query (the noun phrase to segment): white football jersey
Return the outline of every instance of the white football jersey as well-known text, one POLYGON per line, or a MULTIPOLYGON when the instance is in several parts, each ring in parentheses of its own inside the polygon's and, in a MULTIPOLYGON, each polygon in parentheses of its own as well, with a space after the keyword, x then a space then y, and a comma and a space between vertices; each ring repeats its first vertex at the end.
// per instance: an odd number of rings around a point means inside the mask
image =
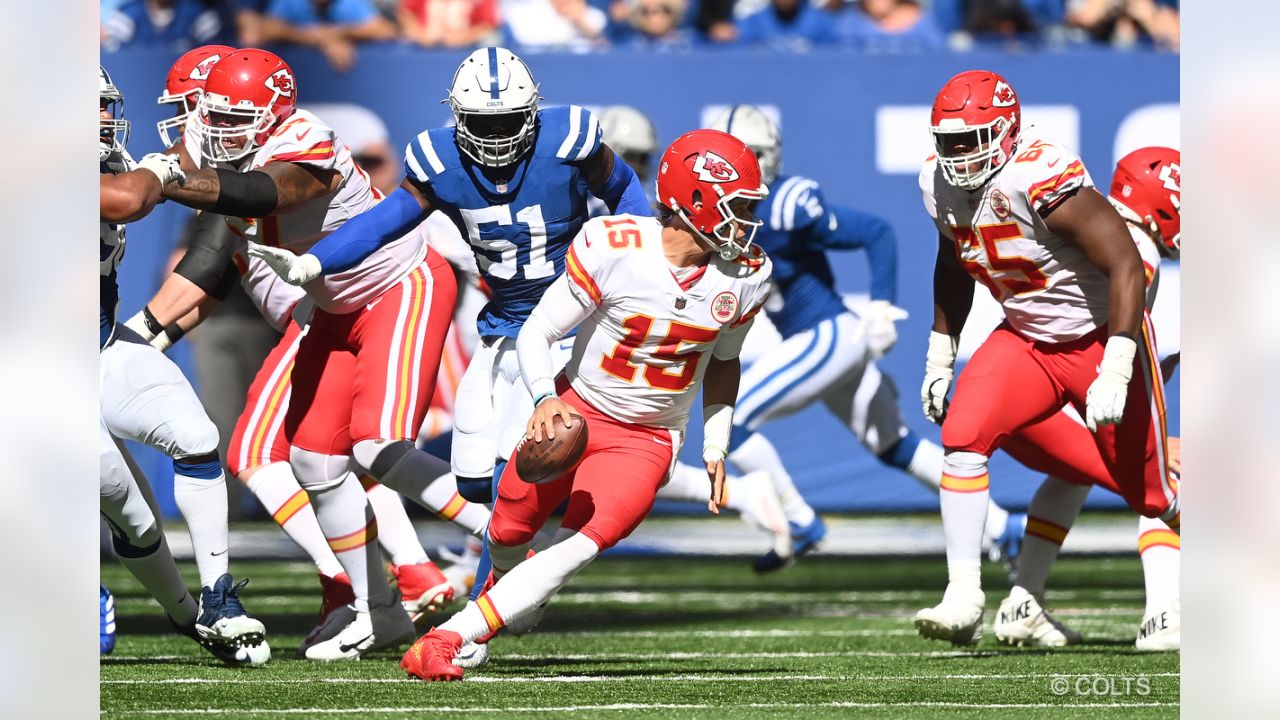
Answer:
POLYGON ((771 263, 761 250, 751 257, 726 262, 713 253, 712 260, 679 283, 664 253, 661 224, 654 218, 625 215, 588 220, 568 250, 565 268, 571 290, 582 303, 596 308, 579 326, 565 374, 579 395, 599 410, 621 421, 682 432, 711 355, 724 359, 736 358, 750 321, 761 308, 771 289, 771 263))
POLYGON ((959 259, 971 276, 984 285, 1001 306, 1012 329, 1033 340, 1057 343, 1077 339, 1107 322, 1109 289, 1107 277, 1090 262, 1079 247, 1051 233, 1040 214, 1081 188, 1094 185, 1083 163, 1075 153, 1049 140, 1025 140, 1011 159, 981 189, 970 192, 948 184, 932 156, 926 161, 919 178, 925 206, 941 233, 955 242, 959 259))
MULTIPOLYGON (((287 213, 257 219, 227 217, 227 223, 240 237, 302 254, 349 219, 365 211, 382 199, 382 194, 372 186, 366 173, 355 164, 350 151, 329 127, 309 111, 299 109, 273 130, 264 143, 240 167, 209 162, 200 156, 199 134, 189 126, 183 137, 188 152, 198 165, 210 164, 249 173, 275 161, 304 164, 326 170, 337 170, 342 179, 337 189, 287 213)), ((397 283, 425 258, 427 240, 422 232, 411 232, 384 246, 351 270, 322 276, 301 288, 286 284, 265 262, 247 256, 247 242, 236 249, 234 260, 241 273, 244 288, 268 321, 280 329, 305 291, 320 309, 337 314, 350 312, 365 306, 397 283)))

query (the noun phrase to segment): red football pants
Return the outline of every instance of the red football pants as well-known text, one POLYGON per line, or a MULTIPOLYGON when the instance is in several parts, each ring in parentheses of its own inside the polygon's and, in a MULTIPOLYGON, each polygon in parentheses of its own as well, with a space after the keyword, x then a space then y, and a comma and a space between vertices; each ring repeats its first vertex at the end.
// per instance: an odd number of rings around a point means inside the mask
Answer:
POLYGON ((560 397, 588 421, 588 444, 583 458, 576 468, 555 481, 542 484, 528 484, 519 478, 514 460, 508 463, 499 481, 498 493, 489 527, 491 542, 510 547, 529 543, 558 506, 568 497, 568 504, 561 527, 580 532, 594 540, 602 551, 613 546, 634 531, 651 510, 658 489, 670 471, 673 454, 671 433, 664 429, 623 423, 598 411, 569 388, 560 397))
MULTIPOLYGON (((1107 335, 1105 326, 1075 341, 1054 344, 1027 340, 1002 323, 981 346, 960 375, 942 432, 942 442, 947 451, 967 451, 989 456, 1021 432, 1023 441, 1015 440, 1010 449, 1015 456, 1031 447, 1030 455, 1038 463, 1057 458, 1076 478, 1099 482, 1098 466, 1078 460, 1082 426, 1069 427, 1053 417, 1068 403, 1084 416, 1087 390, 1097 376, 1107 335)), ((1144 318, 1122 423, 1103 427, 1090 436, 1111 483, 1100 483, 1118 492, 1135 511, 1147 517, 1158 517, 1170 507, 1178 488, 1166 467, 1166 428, 1161 378, 1149 316, 1144 318)))
POLYGON ((289 461, 289 445, 283 427, 291 392, 291 376, 303 329, 291 318, 283 336, 267 357, 255 377, 247 393, 245 407, 238 419, 228 447, 227 468, 234 475, 239 476, 243 471, 274 462, 289 461))
POLYGON ((434 391, 441 351, 456 299, 456 285, 452 269, 440 255, 431 250, 424 261, 400 282, 361 310, 339 315, 316 310, 300 343, 292 374, 293 388, 285 421, 285 432, 292 446, 332 456, 349 454, 355 442, 372 439, 415 440, 434 391))

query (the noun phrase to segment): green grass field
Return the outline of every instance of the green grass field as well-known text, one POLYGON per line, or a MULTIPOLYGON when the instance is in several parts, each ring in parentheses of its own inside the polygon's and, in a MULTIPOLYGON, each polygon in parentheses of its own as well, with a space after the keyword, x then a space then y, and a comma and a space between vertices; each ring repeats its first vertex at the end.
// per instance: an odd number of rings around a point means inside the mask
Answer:
POLYGON ((1179 654, 1139 654, 1132 645, 1142 606, 1142 581, 1137 558, 1064 558, 1055 570, 1049 602, 1063 620, 1086 633, 1086 645, 1058 651, 1002 648, 989 633, 991 617, 1007 583, 999 566, 987 567, 988 635, 975 650, 962 652, 917 637, 910 621, 915 610, 938 600, 945 574, 941 558, 855 558, 818 556, 771 577, 754 576, 745 559, 604 558, 582 573, 554 603, 534 635, 493 640, 491 662, 460 683, 428 684, 407 679, 398 666, 399 651, 357 662, 323 665, 292 659, 295 647, 314 620, 319 594, 313 567, 297 562, 237 562, 234 571, 253 580, 244 595, 247 607, 267 624, 275 657, 265 668, 224 669, 187 639, 171 634, 159 608, 118 564, 103 565, 103 580, 117 596, 120 638, 115 653, 101 661, 101 708, 107 718, 184 717, 273 718, 277 717, 764 718, 884 717, 889 718, 1164 718, 1176 711, 1180 693, 1179 654))

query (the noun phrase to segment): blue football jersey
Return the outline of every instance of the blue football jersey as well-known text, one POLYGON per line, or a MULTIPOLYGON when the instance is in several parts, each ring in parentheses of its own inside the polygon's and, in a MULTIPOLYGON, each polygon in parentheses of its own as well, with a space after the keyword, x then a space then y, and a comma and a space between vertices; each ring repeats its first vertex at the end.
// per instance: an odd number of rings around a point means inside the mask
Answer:
POLYGON ((753 242, 763 248, 772 261, 775 295, 781 299, 781 307, 773 300, 767 306, 769 317, 784 338, 809 329, 821 321, 847 311, 835 286, 831 267, 821 244, 812 240, 827 226, 834 228, 835 216, 829 211, 818 183, 804 177, 782 175, 769 185, 769 195, 757 206, 756 213, 764 223, 757 232, 753 242))
MULTIPOLYGON (((125 251, 125 225, 102 222, 100 226, 100 349, 107 346, 113 339, 119 295, 117 271, 125 251)), ((119 155, 113 155, 100 164, 100 173, 117 174, 129 170, 129 160, 119 155)))
POLYGON ((480 272, 493 294, 478 318, 479 335, 515 337, 551 282, 563 272, 566 252, 588 216, 589 188, 579 164, 602 148, 601 130, 595 116, 583 107, 569 106, 540 109, 537 114, 536 138, 533 147, 511 170, 503 169, 509 181, 497 184, 487 170, 464 157, 458 149, 453 127, 426 130, 407 145, 405 163, 406 176, 426 187, 432 206, 446 214, 472 246, 480 272))

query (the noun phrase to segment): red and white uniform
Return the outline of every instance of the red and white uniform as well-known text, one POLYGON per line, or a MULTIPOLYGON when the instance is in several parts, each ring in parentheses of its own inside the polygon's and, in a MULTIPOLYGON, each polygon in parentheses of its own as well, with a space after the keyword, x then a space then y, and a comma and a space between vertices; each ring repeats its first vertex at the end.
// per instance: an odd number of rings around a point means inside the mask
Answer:
MULTIPOLYGON (((559 381, 559 395, 587 420, 589 430, 586 454, 576 469, 552 483, 530 485, 519 480, 515 463, 508 464, 500 481, 490 532, 492 540, 508 546, 527 542, 562 501, 569 500, 562 527, 583 532, 605 550, 627 536, 647 515, 658 489, 668 476, 709 359, 736 359, 752 319, 764 304, 770 289, 771 263, 763 253, 729 262, 714 254, 706 266, 683 270, 681 280, 664 255, 661 225, 655 218, 620 216, 588 220, 569 249, 565 273, 549 288, 521 334, 542 324, 563 333, 577 325, 572 355, 559 381)), ((529 370, 525 354, 521 349, 521 371, 529 370)))
MULTIPOLYGON (((1007 163, 979 189, 969 192, 950 185, 930 157, 919 176, 926 208, 943 235, 954 240, 958 258, 970 275, 983 284, 1003 307, 1006 320, 990 334, 959 376, 941 436, 947 451, 969 451, 989 456, 1016 434, 1035 447, 1053 443, 1033 426, 1050 419, 1066 404, 1083 416, 1088 388, 1096 378, 1107 337, 1109 282, 1077 246, 1052 234, 1041 217, 1071 195, 1093 183, 1077 155, 1053 141, 1025 141, 1007 163)), ((1157 517, 1175 506, 1176 486, 1165 467, 1165 421, 1158 357, 1150 316, 1144 316, 1123 422, 1091 432, 1091 439, 1113 483, 1108 483, 1140 514, 1157 517)))
MULTIPOLYGON (((241 173, 257 170, 271 162, 289 162, 338 172, 342 180, 334 192, 318 197, 288 213, 264 218, 227 218, 228 225, 242 238, 267 245, 284 247, 300 255, 352 217, 361 213, 382 199, 381 193, 371 185, 367 174, 355 164, 351 153, 330 127, 310 112, 299 109, 276 127, 254 154, 237 168, 241 173)), ((283 331, 288 317, 303 294, 310 296, 317 307, 338 314, 355 311, 397 284, 422 261, 426 251, 426 235, 415 230, 381 248, 353 269, 322 276, 301 289, 284 282, 265 262, 247 257, 247 243, 238 248, 234 257, 244 288, 269 322, 283 331)), ((183 133, 187 151, 198 164, 210 164, 200 153, 198 130, 183 133)))

